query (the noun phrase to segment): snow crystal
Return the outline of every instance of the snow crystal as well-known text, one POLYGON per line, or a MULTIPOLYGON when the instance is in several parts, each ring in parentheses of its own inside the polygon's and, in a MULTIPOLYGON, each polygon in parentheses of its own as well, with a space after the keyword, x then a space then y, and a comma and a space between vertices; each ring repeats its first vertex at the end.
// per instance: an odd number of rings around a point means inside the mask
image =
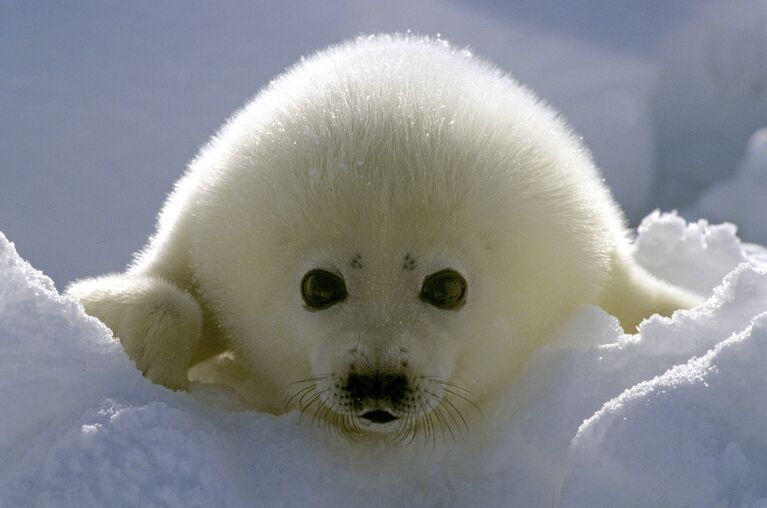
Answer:
MULTIPOLYGON (((637 254, 654 273, 676 276, 678 283, 711 295, 701 307, 644 321, 638 335, 625 335, 615 319, 596 307, 587 307, 573 317, 553 341, 540 349, 514 384, 483 410, 483 420, 454 442, 447 436, 399 447, 375 437, 346 440, 321 431, 294 413, 278 417, 247 410, 226 387, 195 384, 190 393, 173 393, 142 378, 102 323, 83 314, 78 304, 57 294, 50 280, 18 257, 12 245, 0 233, 0 367, 6 374, 0 390, 0 457, 0 504, 15 506, 381 506, 531 507, 714 506, 764 507, 767 503, 767 441, 762 430, 767 426, 767 369, 767 273, 741 245, 732 227, 685 223, 677 216, 654 214, 644 220, 636 244, 637 254), (735 268, 712 292, 716 277, 735 268)), ((766 254, 763 248, 752 247, 751 252, 766 254)))

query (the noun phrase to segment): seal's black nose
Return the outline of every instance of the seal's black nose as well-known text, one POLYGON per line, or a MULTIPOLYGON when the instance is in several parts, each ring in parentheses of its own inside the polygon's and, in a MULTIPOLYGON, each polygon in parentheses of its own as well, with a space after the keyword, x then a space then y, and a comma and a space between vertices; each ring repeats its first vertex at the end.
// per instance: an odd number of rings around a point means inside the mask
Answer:
POLYGON ((392 405, 398 404, 405 396, 408 385, 407 376, 400 374, 377 373, 367 374, 361 374, 353 373, 348 376, 345 388, 350 397, 355 404, 361 405, 366 401, 374 401, 387 402, 392 405))

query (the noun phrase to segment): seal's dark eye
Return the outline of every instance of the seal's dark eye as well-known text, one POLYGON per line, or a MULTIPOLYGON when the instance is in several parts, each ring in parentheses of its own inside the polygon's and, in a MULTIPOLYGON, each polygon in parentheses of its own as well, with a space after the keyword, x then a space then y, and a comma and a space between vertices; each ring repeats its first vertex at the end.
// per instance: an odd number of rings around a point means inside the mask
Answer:
POLYGON ((463 304, 466 296, 467 286, 465 279, 457 272, 449 269, 445 269, 427 276, 423 283, 419 297, 424 301, 441 309, 453 309, 457 308, 463 304))
POLYGON ((347 295, 347 291, 344 281, 340 276, 324 270, 316 269, 310 271, 304 275, 301 284, 301 288, 302 296, 306 304, 313 309, 319 310, 327 308, 345 299, 347 295))

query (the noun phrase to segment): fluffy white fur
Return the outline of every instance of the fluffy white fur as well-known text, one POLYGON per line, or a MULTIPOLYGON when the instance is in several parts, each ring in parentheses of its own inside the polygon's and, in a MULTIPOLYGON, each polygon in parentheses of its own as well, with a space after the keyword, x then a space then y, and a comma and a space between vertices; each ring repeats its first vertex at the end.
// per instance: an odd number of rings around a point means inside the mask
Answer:
POLYGON ((622 216, 586 150, 555 112, 501 71, 439 40, 397 36, 375 36, 335 46, 306 59, 276 79, 241 110, 206 145, 177 184, 161 212, 157 232, 126 273, 79 281, 69 288, 89 312, 110 326, 138 367, 152 380, 172 388, 186 388, 189 367, 228 348, 235 353, 249 379, 243 394, 257 409, 283 412, 295 381, 316 378, 287 408, 306 405, 326 419, 350 429, 359 427, 359 417, 341 401, 346 377, 354 367, 403 372, 416 401, 397 414, 413 429, 423 417, 451 426, 466 396, 479 405, 513 378, 527 357, 580 305, 597 304, 616 316, 629 331, 647 316, 693 305, 694 298, 649 276, 632 259, 622 216), (425 276, 445 268, 458 270, 469 284, 466 304, 458 310, 439 310, 417 298, 425 276), (318 267, 343 275, 349 298, 326 310, 309 312, 298 289, 304 273, 318 267), (416 261, 413 269, 402 268, 406 254, 416 261))

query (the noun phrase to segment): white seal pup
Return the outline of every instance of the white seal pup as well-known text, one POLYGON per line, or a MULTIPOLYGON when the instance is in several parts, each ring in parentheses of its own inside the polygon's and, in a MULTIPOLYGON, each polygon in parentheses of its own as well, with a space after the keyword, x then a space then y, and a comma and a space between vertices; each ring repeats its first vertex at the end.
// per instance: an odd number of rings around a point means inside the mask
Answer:
POLYGON ((255 408, 276 413, 299 407, 346 430, 375 429, 407 435, 421 427, 458 426, 465 403, 480 405, 499 388, 508 385, 533 350, 543 343, 576 308, 594 303, 618 317, 628 331, 652 313, 666 314, 695 303, 695 297, 653 278, 633 261, 622 216, 586 150, 554 111, 504 73, 438 39, 377 35, 334 46, 300 62, 271 83, 223 126, 192 162, 161 211, 156 232, 125 273, 78 281, 68 289, 90 313, 109 325, 135 363, 151 381, 179 390, 187 387, 189 367, 226 349, 233 351, 251 378, 244 395, 255 408))

